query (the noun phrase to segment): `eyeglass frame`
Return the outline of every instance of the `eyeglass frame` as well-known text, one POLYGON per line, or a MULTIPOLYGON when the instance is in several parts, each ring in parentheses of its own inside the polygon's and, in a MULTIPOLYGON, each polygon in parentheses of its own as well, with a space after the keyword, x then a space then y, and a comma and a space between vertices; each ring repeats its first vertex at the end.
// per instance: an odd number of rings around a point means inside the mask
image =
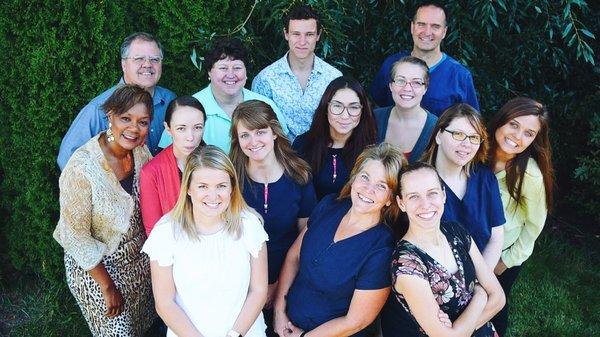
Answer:
POLYGON ((390 80, 390 82, 399 88, 404 88, 407 84, 412 88, 410 89, 416 90, 421 89, 427 86, 427 83, 423 80, 418 80, 420 81, 414 80, 410 80, 410 81, 404 78, 395 78, 390 80), (405 83, 401 85, 401 84, 396 83, 399 81, 404 81, 405 83), (413 83, 417 83, 418 87, 413 86, 413 83))
POLYGON ((468 138, 470 143, 474 145, 481 145, 484 141, 483 137, 482 136, 478 134, 472 135, 468 135, 465 133, 461 131, 454 131, 446 129, 442 130, 451 134, 453 139, 457 141, 462 142, 466 139, 468 138), (464 135, 465 136, 461 139, 457 138, 458 136, 459 138, 460 134, 464 135), (473 138, 478 139, 476 143, 472 140, 475 139, 473 138))
POLYGON ((132 60, 135 64, 139 64, 139 65, 143 64, 147 61, 151 64, 156 65, 160 64, 162 62, 163 58, 159 56, 137 56, 133 57, 125 57, 121 59, 128 59, 132 60))
MULTIPOLYGON (((328 103, 329 112, 333 115, 338 116, 343 114, 344 110, 346 110, 349 116, 353 117, 357 117, 361 115, 363 107, 361 104, 351 105, 347 106, 338 101, 333 101, 333 100, 328 103), (338 113, 333 112, 332 109, 332 104, 338 104, 342 106, 342 110, 338 113), (350 112, 350 108, 357 107, 361 110, 360 111, 359 113, 355 115, 351 113, 350 112)), ((350 103, 353 104, 355 103, 350 103)))

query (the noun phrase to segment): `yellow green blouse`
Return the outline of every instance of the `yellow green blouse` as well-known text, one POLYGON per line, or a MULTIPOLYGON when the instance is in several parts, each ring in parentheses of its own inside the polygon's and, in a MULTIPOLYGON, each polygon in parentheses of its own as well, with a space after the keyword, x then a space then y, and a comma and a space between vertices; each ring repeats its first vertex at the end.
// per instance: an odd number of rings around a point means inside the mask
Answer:
POLYGON ((530 157, 526 170, 522 187, 522 192, 523 202, 517 207, 516 202, 510 195, 506 183, 506 171, 501 171, 496 174, 498 181, 506 219, 504 227, 504 241, 503 250, 501 256, 502 260, 507 267, 519 266, 530 257, 533 251, 535 241, 543 229, 547 215, 547 211, 543 178, 542 174, 535 160, 530 157))

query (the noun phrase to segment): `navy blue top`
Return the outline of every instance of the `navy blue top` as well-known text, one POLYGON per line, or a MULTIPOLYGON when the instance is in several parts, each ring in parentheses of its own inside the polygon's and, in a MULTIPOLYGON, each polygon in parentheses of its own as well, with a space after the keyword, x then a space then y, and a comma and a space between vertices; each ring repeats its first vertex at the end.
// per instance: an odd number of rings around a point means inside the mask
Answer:
MULTIPOLYGON (((467 68, 451 57, 444 53, 442 59, 435 65, 430 68, 430 82, 426 92, 421 102, 421 106, 437 116, 441 115, 445 109, 456 103, 467 103, 477 110, 479 110, 479 106, 471 74, 467 68)), ((390 78, 390 73, 393 63, 406 56, 410 56, 410 52, 401 52, 387 57, 375 77, 369 89, 370 94, 379 107, 383 107, 395 105, 389 88, 390 78)))
POLYGON ((498 185, 497 178, 488 166, 477 163, 474 167, 467 181, 467 186, 465 194, 461 201, 448 186, 444 181, 444 186, 446 193, 446 201, 442 221, 457 222, 464 226, 472 237, 480 251, 483 251, 487 244, 491 235, 491 228, 502 225, 506 222, 502 202, 498 185))
POLYGON ((302 186, 284 174, 277 181, 268 184, 268 192, 267 209, 265 213, 264 190, 265 184, 256 182, 248 178, 244 180, 243 196, 248 205, 253 208, 263 217, 265 229, 270 238, 267 243, 268 261, 268 273, 269 285, 278 281, 280 271, 286 255, 289 249, 298 236, 298 229, 297 224, 299 218, 308 218, 317 202, 312 182, 302 186))
MULTIPOLYGON (((328 148, 327 152, 320 168, 319 172, 313 172, 313 182, 318 200, 321 200, 325 196, 333 193, 337 196, 349 178, 350 172, 352 166, 348 167, 342 158, 343 148, 333 149, 335 148, 328 148), (335 180, 334 177, 334 155, 336 160, 335 173, 335 180)), ((307 152, 305 146, 307 132, 295 138, 292 146, 299 156, 306 160, 307 160, 307 152)))
MULTIPOLYGON (((355 290, 366 290, 381 289, 391 285, 389 270, 393 248, 392 232, 387 226, 381 223, 363 232, 337 242, 332 240, 343 217, 351 207, 351 201, 347 199, 339 201, 332 195, 328 195, 316 206, 309 219, 308 226, 301 247, 298 273, 287 295, 287 315, 294 324, 307 332, 328 321, 347 314, 355 290)), ((361 331, 353 336, 366 336, 366 331, 361 331)))
MULTIPOLYGON (((425 123, 417 141, 407 157, 408 162, 411 163, 418 161, 423 153, 425 151, 438 118, 427 110, 426 109, 427 117, 425 123)), ((393 106, 374 109, 374 115, 377 126, 377 143, 381 143, 384 142, 387 131, 389 119, 393 106)))

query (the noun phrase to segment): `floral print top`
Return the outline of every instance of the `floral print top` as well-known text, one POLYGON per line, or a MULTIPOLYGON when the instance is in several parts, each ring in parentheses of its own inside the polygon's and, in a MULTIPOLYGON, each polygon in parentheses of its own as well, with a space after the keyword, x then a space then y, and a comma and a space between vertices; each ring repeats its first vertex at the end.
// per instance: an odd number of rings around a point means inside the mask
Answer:
MULTIPOLYGON (((458 269, 455 273, 450 273, 445 267, 422 250, 410 242, 402 239, 398 242, 393 254, 391 269, 393 284, 395 284, 398 275, 413 275, 425 280, 430 284, 432 292, 439 306, 449 317, 453 322, 457 319, 466 307, 472 298, 476 279, 475 269, 469 253, 471 242, 471 237, 462 225, 455 223, 443 222, 440 227, 452 250, 458 269)), ((399 293, 392 286, 392 291, 382 313, 382 324, 383 336, 416 336, 420 337, 427 336, 410 312, 408 305, 403 295, 399 293)), ((472 335, 479 337, 494 336, 494 331, 491 323, 487 323, 472 335)))

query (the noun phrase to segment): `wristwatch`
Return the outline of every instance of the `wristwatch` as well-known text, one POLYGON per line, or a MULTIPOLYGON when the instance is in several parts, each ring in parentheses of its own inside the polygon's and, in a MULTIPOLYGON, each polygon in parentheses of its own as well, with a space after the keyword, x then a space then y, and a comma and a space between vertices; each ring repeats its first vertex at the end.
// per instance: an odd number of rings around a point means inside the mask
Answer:
POLYGON ((226 336, 229 337, 243 337, 240 333, 232 329, 233 330, 229 330, 226 336))

